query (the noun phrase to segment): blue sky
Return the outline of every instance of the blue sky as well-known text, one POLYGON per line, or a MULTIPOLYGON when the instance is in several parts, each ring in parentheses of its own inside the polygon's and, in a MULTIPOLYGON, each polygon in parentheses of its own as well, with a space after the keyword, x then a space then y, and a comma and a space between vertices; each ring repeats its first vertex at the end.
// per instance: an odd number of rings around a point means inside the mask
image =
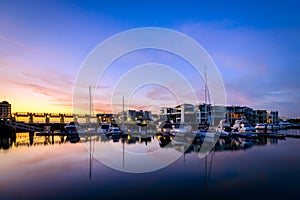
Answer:
MULTIPOLYGON (((0 81, 1 99, 5 98, 13 104, 13 111, 56 112, 72 112, 72 92, 77 73, 82 63, 92 49, 104 40, 115 34, 129 29, 149 26, 169 28, 183 33, 194 39, 204 47, 218 67, 223 79, 227 96, 227 104, 242 105, 247 105, 256 109, 264 109, 279 110, 280 115, 294 117, 300 116, 300 110, 298 106, 300 102, 300 81, 298 81, 300 72, 300 15, 298 11, 300 7, 300 1, 194 1, 66 1, 12 1, 0 1, 0 81)), ((118 70, 117 63, 130 67, 133 60, 137 64, 156 60, 162 63, 168 56, 156 53, 143 52, 143 56, 138 53, 129 55, 127 59, 120 59, 111 69, 113 74, 117 74, 118 70)), ((147 86, 144 91, 139 90, 135 99, 152 104, 154 100, 153 94, 159 96, 168 92, 161 88, 147 86)), ((94 99, 97 111, 109 111, 106 106, 110 102, 105 97, 105 90, 98 89, 98 97, 104 100, 94 99)), ((173 57, 165 61, 170 65, 184 64, 173 57)))

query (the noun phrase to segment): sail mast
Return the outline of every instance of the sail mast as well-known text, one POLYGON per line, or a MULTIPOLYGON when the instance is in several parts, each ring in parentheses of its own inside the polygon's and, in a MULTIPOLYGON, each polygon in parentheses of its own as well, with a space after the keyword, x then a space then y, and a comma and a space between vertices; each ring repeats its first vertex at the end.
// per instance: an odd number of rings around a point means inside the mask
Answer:
POLYGON ((207 76, 206 69, 206 65, 204 65, 204 75, 205 87, 204 92, 205 90, 205 103, 204 107, 205 111, 204 110, 205 114, 205 123, 207 126, 208 122, 208 118, 207 107, 207 76))
POLYGON ((207 76, 206 69, 206 65, 204 65, 204 72, 205 86, 205 104, 207 104, 207 76))
POLYGON ((123 105, 122 118, 122 125, 124 125, 124 95, 123 97, 123 105))
MULTIPOLYGON (((92 171, 92 150, 91 139, 92 141, 91 134, 89 138, 90 140, 90 166, 89 177, 91 181, 92 171)), ((90 110, 89 117, 89 124, 91 124, 91 88, 89 85, 89 112, 90 110)))
POLYGON ((90 114, 90 118, 91 118, 92 110, 91 95, 91 88, 89 85, 89 105, 90 109, 89 107, 90 114))

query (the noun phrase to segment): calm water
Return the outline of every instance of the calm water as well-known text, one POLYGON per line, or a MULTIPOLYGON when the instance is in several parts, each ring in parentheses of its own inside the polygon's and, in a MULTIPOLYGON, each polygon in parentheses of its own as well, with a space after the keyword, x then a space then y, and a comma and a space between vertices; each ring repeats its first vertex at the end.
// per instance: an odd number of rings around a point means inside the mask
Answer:
MULTIPOLYGON (((28 134, 17 134, 13 144, 4 137, 1 137, 0 161, 0 199, 64 199, 68 198, 113 199, 165 199, 169 198, 196 199, 294 199, 299 199, 300 175, 300 139, 288 138, 284 140, 269 139, 263 140, 246 140, 232 141, 218 140, 214 150, 207 157, 200 159, 198 151, 201 146, 201 141, 194 143, 180 158, 170 165, 162 169, 147 173, 131 173, 121 172, 106 166, 96 159, 91 159, 89 150, 89 146, 94 147, 92 151, 96 156, 104 145, 118 145, 132 152, 147 148, 160 149, 167 152, 171 149, 181 152, 175 147, 167 147, 161 148, 162 142, 156 137, 145 139, 137 137, 127 138, 123 144, 121 139, 114 141, 101 137, 90 142, 82 138, 81 142, 77 143, 64 142, 64 138, 55 137, 52 145, 52 138, 40 137, 29 138, 28 134)), ((125 155, 120 163, 126 166, 143 165, 140 160, 128 160, 125 155)), ((299 130, 288 130, 283 133, 299 134, 299 130)))

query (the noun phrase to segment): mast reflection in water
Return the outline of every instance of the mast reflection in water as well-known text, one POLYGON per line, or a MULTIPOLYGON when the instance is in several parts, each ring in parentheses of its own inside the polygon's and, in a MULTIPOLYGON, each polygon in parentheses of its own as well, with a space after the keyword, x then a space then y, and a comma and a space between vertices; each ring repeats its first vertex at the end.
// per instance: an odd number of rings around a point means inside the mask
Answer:
MULTIPOLYGON (((168 198, 199 199, 249 199, 290 198, 295 199, 299 198, 298 189, 300 161, 300 140, 293 138, 282 140, 264 138, 260 139, 244 139, 238 138, 218 139, 215 146, 210 153, 201 159, 199 154, 203 141, 199 139, 193 141, 182 156, 172 164, 162 169, 148 173, 142 173, 138 174, 121 172, 110 168, 89 156, 93 153, 93 145, 118 144, 121 148, 121 164, 125 166, 130 165, 141 165, 142 163, 132 161, 128 163, 126 151, 137 152, 161 149, 167 151, 172 150, 183 153, 185 141, 184 137, 151 136, 129 135, 125 137, 115 138, 104 135, 94 136, 89 139, 83 137, 76 143, 71 143, 60 136, 39 136, 27 134, 1 134, 0 141, 0 155, 1 159, 0 170, 0 189, 1 199, 18 199, 22 198, 39 199, 93 198, 114 199, 126 198, 135 199, 164 199, 168 198), (92 151, 88 151, 84 144, 91 145, 92 151)), ((288 130, 296 134, 300 133, 296 130, 288 130)))

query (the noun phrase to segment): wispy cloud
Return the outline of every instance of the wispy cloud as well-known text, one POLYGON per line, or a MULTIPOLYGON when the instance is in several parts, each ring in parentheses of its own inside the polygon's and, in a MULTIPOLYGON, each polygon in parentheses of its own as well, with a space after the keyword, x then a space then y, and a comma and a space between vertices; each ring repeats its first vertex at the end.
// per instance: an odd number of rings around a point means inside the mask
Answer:
POLYGON ((178 99, 176 99, 176 95, 174 94, 170 91, 165 88, 161 87, 153 87, 155 88, 150 88, 150 90, 146 92, 145 96, 150 100, 156 101, 160 100, 165 101, 173 101, 175 98, 178 103, 178 99))
POLYGON ((0 40, 1 40, 7 43, 12 46, 23 49, 23 50, 32 52, 37 53, 41 53, 41 50, 38 49, 24 43, 8 37, 0 34, 0 40))

